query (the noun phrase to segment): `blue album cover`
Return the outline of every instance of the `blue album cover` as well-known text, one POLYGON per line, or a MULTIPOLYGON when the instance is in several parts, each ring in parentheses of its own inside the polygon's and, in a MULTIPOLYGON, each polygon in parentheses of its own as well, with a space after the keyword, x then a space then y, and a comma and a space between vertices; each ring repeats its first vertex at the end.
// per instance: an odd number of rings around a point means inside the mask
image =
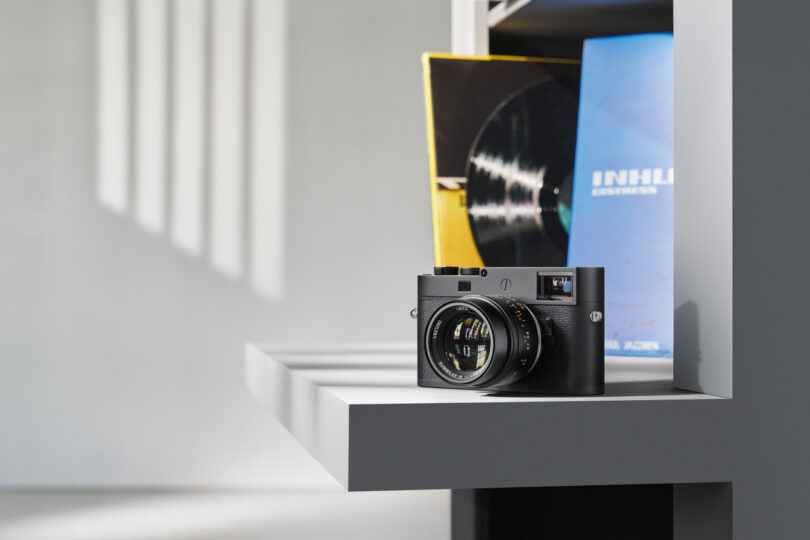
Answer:
POLYGON ((584 45, 574 178, 572 213, 568 258, 569 266, 605 266, 605 353, 616 355, 672 357, 673 339, 673 34, 646 34, 588 39, 584 45))

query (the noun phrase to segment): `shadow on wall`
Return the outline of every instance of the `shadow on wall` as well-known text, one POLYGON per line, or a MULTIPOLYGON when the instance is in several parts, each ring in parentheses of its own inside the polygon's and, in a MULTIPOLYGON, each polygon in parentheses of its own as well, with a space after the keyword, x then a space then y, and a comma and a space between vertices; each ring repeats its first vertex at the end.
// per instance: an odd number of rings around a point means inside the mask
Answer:
POLYGON ((281 301, 283 286, 286 97, 284 84, 287 50, 287 0, 105 0, 96 2, 97 62, 97 199, 104 207, 130 218, 148 233, 164 236, 175 247, 190 256, 204 258, 215 271, 234 280, 242 280, 267 300, 281 301))
POLYGON ((693 374, 688 381, 691 390, 702 391, 697 379, 694 375, 699 373, 699 365, 702 361, 700 348, 699 329, 699 315, 697 302, 687 301, 676 308, 674 314, 674 324, 677 329, 677 338, 678 347, 676 351, 677 361, 674 365, 676 370, 675 379, 677 384, 680 373, 693 374))
POLYGON ((78 0, 0 1, 0 162, 4 174, 0 187, 0 244, 9 264, 0 265, 0 404, 0 484, 17 489, 92 486, 271 487, 332 485, 334 481, 244 388, 244 342, 255 339, 300 343, 411 340, 414 275, 431 264, 429 195, 425 179, 424 124, 419 55, 423 49, 446 50, 449 6, 429 0, 408 3, 254 0, 78 0), (228 58, 242 57, 238 79, 222 80, 228 58), (163 116, 145 114, 155 106, 165 108, 163 116), (157 20, 158 33, 145 32, 157 20))

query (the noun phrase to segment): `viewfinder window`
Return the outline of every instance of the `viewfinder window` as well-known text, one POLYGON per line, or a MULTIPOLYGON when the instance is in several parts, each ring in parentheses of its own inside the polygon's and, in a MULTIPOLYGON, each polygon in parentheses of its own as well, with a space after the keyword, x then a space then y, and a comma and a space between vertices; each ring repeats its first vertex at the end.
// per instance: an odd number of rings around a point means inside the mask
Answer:
POLYGON ((574 289, 573 276, 570 274, 540 274, 538 277, 538 300, 569 302, 573 301, 574 297, 574 289))

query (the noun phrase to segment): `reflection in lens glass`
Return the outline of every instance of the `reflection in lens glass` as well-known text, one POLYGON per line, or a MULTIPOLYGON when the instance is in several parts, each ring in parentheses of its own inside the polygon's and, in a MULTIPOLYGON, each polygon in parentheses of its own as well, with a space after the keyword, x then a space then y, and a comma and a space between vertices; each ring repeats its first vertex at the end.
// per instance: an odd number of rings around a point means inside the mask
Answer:
POLYGON ((464 313, 452 320, 446 327, 443 343, 445 357, 444 361, 448 368, 457 372, 467 373, 474 372, 484 367, 488 359, 490 348, 490 329, 487 323, 478 317, 464 313))

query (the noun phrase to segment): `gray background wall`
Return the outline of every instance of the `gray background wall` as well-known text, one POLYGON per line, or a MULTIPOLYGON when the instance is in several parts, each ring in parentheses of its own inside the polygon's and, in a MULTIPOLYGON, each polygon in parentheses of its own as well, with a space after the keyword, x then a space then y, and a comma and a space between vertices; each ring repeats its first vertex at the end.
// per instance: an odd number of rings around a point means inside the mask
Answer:
POLYGON ((313 342, 410 339, 414 326, 407 313, 414 304, 414 275, 432 264, 429 200, 420 52, 449 49, 449 2, 299 1, 290 2, 287 89, 288 98, 284 294, 280 302, 271 302, 254 293, 243 280, 228 280, 203 261, 179 252, 164 235, 149 235, 129 217, 102 208, 95 197, 95 3, 90 0, 0 0, 0 313, 0 486, 304 486, 331 484, 331 479, 243 389, 242 348, 246 340, 313 342))

